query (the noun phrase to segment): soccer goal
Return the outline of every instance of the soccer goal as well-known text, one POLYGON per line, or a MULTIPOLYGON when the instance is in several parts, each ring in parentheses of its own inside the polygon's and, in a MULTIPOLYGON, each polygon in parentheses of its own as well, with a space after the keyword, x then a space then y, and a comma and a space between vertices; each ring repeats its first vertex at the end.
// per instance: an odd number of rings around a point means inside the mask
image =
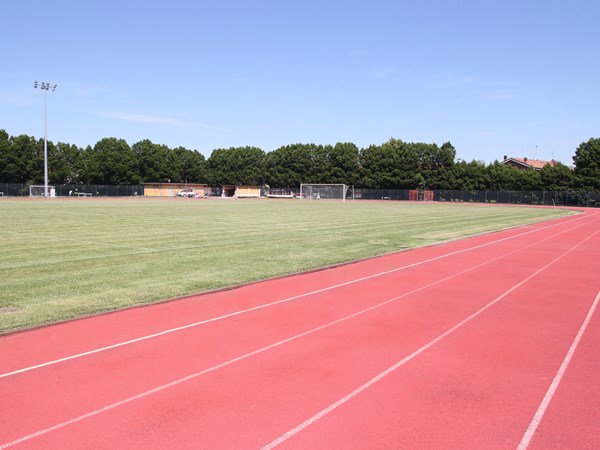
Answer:
MULTIPOLYGON (((30 193, 30 197, 45 197, 45 186, 43 185, 30 185, 29 187, 30 193)), ((55 187, 49 185, 48 188, 48 197, 55 197, 56 195, 55 187)))
POLYGON ((342 184, 303 184, 300 185, 300 191, 299 198, 304 199, 316 200, 323 199, 333 199, 345 201, 348 199, 350 200, 354 200, 354 186, 342 184))

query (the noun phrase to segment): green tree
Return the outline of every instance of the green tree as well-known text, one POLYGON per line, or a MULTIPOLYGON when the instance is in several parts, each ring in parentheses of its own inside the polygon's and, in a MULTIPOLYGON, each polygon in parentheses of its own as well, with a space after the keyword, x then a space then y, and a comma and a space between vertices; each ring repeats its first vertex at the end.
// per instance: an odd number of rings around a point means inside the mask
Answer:
POLYGON ((573 160, 575 167, 575 175, 581 188, 588 190, 600 191, 600 138, 592 138, 585 142, 581 143, 577 149, 573 160))
POLYGON ((267 184, 273 187, 292 188, 299 187, 301 183, 315 182, 312 180, 313 172, 313 149, 315 146, 311 144, 294 144, 279 148, 266 154, 264 160, 265 177, 267 184))
POLYGON ((447 168, 454 166, 456 155, 456 150, 454 146, 448 141, 443 144, 435 156, 435 161, 438 168, 444 167, 447 168))
POLYGON ((48 163, 49 167, 49 181, 54 184, 78 184, 83 182, 84 177, 83 150, 77 146, 59 142, 56 146, 49 147, 48 163))
POLYGON ((392 139, 380 146, 373 145, 361 151, 362 178, 361 185, 365 187, 384 188, 396 188, 405 189, 416 188, 423 184, 423 178, 421 174, 420 161, 418 155, 418 147, 396 139, 392 139))
POLYGON ((575 177, 573 171, 567 166, 557 161, 553 166, 549 164, 542 168, 540 175, 543 190, 560 191, 565 191, 575 187, 575 177))
POLYGON ((13 144, 13 140, 5 130, 0 130, 0 181, 10 183, 23 182, 18 179, 17 174, 22 173, 24 168, 23 161, 15 150, 13 144))
MULTIPOLYGON (((37 140, 33 137, 22 135, 15 137, 10 136, 2 129, 0 135, 0 180, 4 182, 13 183, 26 183, 39 184, 44 182, 44 144, 43 140, 37 140)), ((52 144, 48 143, 49 150, 52 148, 52 144)))
POLYGON ((172 179, 181 182, 186 182, 207 183, 207 170, 205 157, 200 153, 194 150, 190 150, 183 147, 177 147, 170 152, 171 165, 173 169, 172 179))
POLYGON ((360 152, 357 146, 352 143, 336 143, 335 146, 327 146, 324 148, 327 159, 326 171, 323 176, 324 183, 334 183, 351 185, 355 185, 359 183, 360 160, 360 152))
POLYGON ((329 151, 330 146, 325 147, 321 145, 309 144, 308 143, 307 148, 311 158, 311 163, 309 167, 309 172, 303 182, 314 183, 329 183, 328 178, 331 171, 331 162, 329 159, 329 151))
POLYGON ((489 184, 487 189, 502 191, 519 191, 524 190, 528 191, 543 190, 543 183, 541 175, 539 171, 532 169, 517 169, 506 164, 496 161, 486 168, 489 178, 489 184))
POLYGON ((496 161, 488 166, 487 170, 489 178, 489 183, 487 188, 491 190, 504 191, 508 191, 515 190, 517 174, 517 170, 505 164, 503 164, 496 160, 496 161))
POLYGON ((540 171, 534 169, 522 170, 516 170, 517 173, 515 185, 513 189, 516 190, 531 191, 535 191, 542 190, 542 182, 541 178, 540 171))
POLYGON ((425 179, 426 187, 430 189, 448 189, 448 181, 451 171, 451 170, 455 163, 456 152, 455 148, 450 142, 446 142, 439 148, 434 144, 429 146, 430 151, 428 165, 422 167, 423 175, 425 179))
POLYGON ((263 166, 263 162, 265 155, 261 149, 256 147, 236 147, 238 148, 221 149, 217 149, 213 151, 207 161, 208 177, 209 184, 216 186, 229 184, 260 185, 264 183, 263 166))
POLYGON ((446 141, 441 148, 434 144, 416 143, 410 144, 419 161, 419 175, 417 178, 421 181, 416 187, 422 188, 437 189, 444 184, 446 171, 454 165, 455 151, 453 145, 446 141))
POLYGON ((130 184, 138 184, 141 180, 138 173, 137 166, 136 155, 124 139, 110 138, 104 138, 96 143, 93 149, 88 148, 86 151, 86 165, 88 182, 95 184, 113 185, 130 184))
MULTIPOLYGON (((137 165, 136 177, 142 182, 165 182, 173 177, 173 172, 169 166, 169 156, 170 150, 167 146, 152 143, 150 140, 143 140, 134 144, 131 148, 136 157, 137 165)), ((174 181, 181 181, 179 180, 171 180, 174 181)))
POLYGON ((474 160, 470 162, 459 161, 448 170, 447 180, 447 185, 449 189, 458 190, 483 190, 487 189, 490 183, 488 173, 484 162, 474 160))

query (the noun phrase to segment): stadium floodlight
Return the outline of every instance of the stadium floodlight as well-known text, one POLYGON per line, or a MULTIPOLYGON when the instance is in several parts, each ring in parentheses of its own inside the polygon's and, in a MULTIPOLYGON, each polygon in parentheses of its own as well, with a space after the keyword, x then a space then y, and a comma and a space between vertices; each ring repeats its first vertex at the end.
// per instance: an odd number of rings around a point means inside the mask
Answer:
POLYGON ((57 89, 57 84, 52 85, 48 82, 44 82, 38 83, 38 81, 34 81, 34 88, 40 88, 44 93, 44 196, 48 198, 48 168, 47 145, 47 91, 51 90, 53 92, 57 89))

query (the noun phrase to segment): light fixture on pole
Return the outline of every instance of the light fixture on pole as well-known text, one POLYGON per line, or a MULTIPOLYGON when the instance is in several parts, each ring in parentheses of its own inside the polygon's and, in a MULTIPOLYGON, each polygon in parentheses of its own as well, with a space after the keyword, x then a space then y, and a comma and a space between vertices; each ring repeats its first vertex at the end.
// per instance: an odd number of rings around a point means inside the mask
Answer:
POLYGON ((47 82, 43 82, 39 83, 36 81, 34 81, 34 88, 40 88, 44 93, 44 197, 48 197, 48 168, 47 145, 47 98, 46 94, 48 90, 56 91, 57 84, 52 85, 47 82))

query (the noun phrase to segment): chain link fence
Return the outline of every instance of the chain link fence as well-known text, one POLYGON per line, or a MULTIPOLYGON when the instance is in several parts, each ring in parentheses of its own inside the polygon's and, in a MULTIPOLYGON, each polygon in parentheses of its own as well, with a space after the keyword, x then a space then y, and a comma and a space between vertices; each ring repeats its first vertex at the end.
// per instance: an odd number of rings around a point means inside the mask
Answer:
MULTIPOLYGON (((59 185, 51 184, 55 189, 55 195, 60 197, 77 196, 121 197, 126 196, 144 196, 144 187, 136 185, 99 185, 65 184, 59 185)), ((0 183, 0 196, 13 197, 28 197, 30 194, 29 184, 9 183, 0 183)))
MULTIPOLYGON (((433 193, 433 201, 440 202, 465 202, 532 205, 600 207, 600 192, 584 191, 493 191, 489 190, 481 191, 453 190, 432 190, 434 191, 425 191, 433 193)), ((409 200, 411 190, 397 189, 381 189, 357 188, 355 192, 355 199, 372 200, 409 200)), ((418 196, 421 200, 423 195, 418 196)))
MULTIPOLYGON (((558 206, 575 206, 600 207, 600 192, 584 191, 500 191, 434 190, 426 191, 429 195, 423 195, 425 191, 420 191, 419 199, 430 198, 432 194, 434 202, 462 202, 558 206)), ((65 184, 63 185, 54 185, 56 196, 62 197, 77 196, 110 197, 144 196, 144 187, 140 185, 87 185, 65 184)), ((411 190, 405 189, 386 189, 356 188, 354 192, 354 198, 358 200, 384 200, 407 201, 411 199, 411 190)), ((9 197, 29 197, 29 184, 8 183, 0 183, 0 196, 9 197)), ((222 194, 222 187, 207 187, 205 190, 208 195, 218 197, 222 194)), ((295 190, 287 189, 282 189, 280 193, 293 196, 295 190)), ((277 189, 270 188, 271 192, 277 189)), ((260 190, 262 195, 264 190, 260 190)))

